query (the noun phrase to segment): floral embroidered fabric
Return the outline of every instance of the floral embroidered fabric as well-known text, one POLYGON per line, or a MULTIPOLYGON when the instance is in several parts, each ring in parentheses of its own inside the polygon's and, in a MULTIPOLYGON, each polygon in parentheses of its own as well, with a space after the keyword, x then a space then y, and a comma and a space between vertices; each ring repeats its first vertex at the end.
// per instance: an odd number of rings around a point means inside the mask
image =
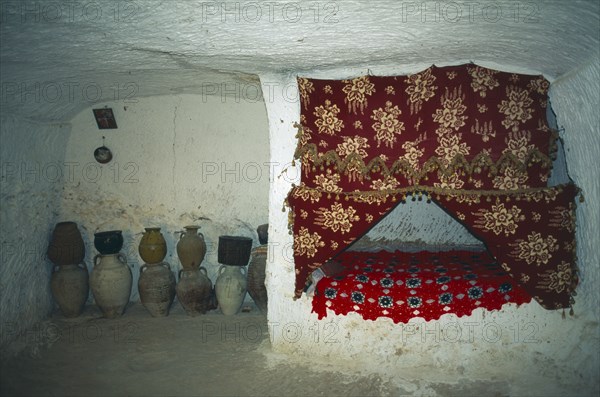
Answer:
POLYGON ((295 297, 301 297, 312 272, 358 239, 401 202, 410 199, 433 201, 454 217, 485 243, 490 253, 511 277, 546 309, 570 307, 577 282, 575 255, 575 198, 579 190, 572 184, 548 187, 556 135, 547 127, 546 116, 548 82, 543 77, 506 73, 469 64, 442 68, 433 66, 415 75, 386 77, 365 76, 350 80, 332 80, 298 79, 301 98, 301 121, 298 147, 294 156, 302 162, 302 185, 293 187, 286 200, 290 208, 290 228, 293 233, 296 282, 295 297))
POLYGON ((545 187, 552 164, 550 157, 554 149, 555 136, 547 125, 546 116, 548 81, 542 76, 528 76, 501 72, 474 65, 461 65, 441 68, 433 66, 415 75, 390 77, 364 76, 350 80, 319 80, 302 78, 298 80, 302 103, 300 143, 295 156, 302 159, 304 182, 307 186, 318 187, 329 192, 383 190, 418 184, 451 189, 496 189, 509 190, 534 187, 545 187))
POLYGON ((487 252, 452 251, 448 252, 424 252, 413 253, 380 251, 376 253, 346 251, 335 258, 345 265, 346 270, 335 277, 327 277, 319 281, 313 301, 313 312, 317 313, 320 319, 326 316, 328 309, 341 316, 354 311, 367 320, 375 320, 380 317, 389 317, 396 323, 407 323, 412 317, 421 317, 428 321, 439 319, 443 314, 452 313, 460 317, 471 314, 476 308, 484 308, 488 310, 500 310, 504 304, 511 303, 518 305, 529 302, 532 297, 516 283, 508 275, 487 252))

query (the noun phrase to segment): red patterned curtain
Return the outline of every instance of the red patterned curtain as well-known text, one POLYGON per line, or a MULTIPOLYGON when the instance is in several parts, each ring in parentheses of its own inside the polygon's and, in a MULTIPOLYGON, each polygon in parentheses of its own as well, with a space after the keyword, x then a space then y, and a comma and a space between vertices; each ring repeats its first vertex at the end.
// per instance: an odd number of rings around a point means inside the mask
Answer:
POLYGON ((296 297, 301 296, 311 272, 342 251, 366 232, 409 195, 414 199, 434 200, 481 239, 499 262, 543 306, 550 309, 568 307, 576 284, 574 230, 574 200, 577 190, 574 186, 546 187, 551 168, 556 136, 546 123, 547 91, 550 85, 543 77, 506 73, 470 64, 443 68, 433 66, 419 73, 407 76, 383 77, 366 76, 348 80, 332 80, 298 79, 302 109, 296 157, 302 161, 302 184, 293 188, 288 197, 294 241, 296 276, 296 297))

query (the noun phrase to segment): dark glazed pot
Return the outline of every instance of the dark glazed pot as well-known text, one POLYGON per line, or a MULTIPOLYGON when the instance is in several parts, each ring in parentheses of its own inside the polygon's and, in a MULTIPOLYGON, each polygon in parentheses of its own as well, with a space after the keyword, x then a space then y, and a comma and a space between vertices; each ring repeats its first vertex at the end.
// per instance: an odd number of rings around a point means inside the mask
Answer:
POLYGON ((234 266, 247 266, 250 257, 252 246, 252 240, 251 238, 236 236, 219 236, 218 255, 218 262, 225 265, 234 266))
POLYGON ((115 230, 109 231, 95 233, 94 245, 95 247, 101 255, 106 255, 117 254, 122 249, 123 243, 123 238, 121 230, 115 230))

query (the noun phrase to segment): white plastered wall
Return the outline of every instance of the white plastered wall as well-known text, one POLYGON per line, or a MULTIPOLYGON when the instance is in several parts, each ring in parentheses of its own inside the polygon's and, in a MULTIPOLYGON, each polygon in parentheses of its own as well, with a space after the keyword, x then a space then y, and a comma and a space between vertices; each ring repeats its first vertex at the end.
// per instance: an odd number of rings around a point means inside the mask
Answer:
POLYGON ((90 106, 72 119, 72 135, 67 143, 65 159, 75 171, 75 179, 67 182, 63 191, 60 218, 77 222, 86 242, 86 261, 91 271, 92 259, 97 253, 93 245, 93 234, 99 231, 122 230, 125 242, 122 250, 132 267, 134 279, 131 300, 138 300, 137 282, 142 261, 138 253, 138 245, 145 227, 160 227, 167 244, 166 260, 176 273, 181 267, 176 252, 178 233, 185 225, 198 224, 207 244, 207 254, 202 266, 206 267, 214 284, 219 266, 217 259, 218 239, 220 235, 239 235, 253 238, 254 245, 258 245, 256 227, 268 221, 269 160, 268 129, 263 98, 251 101, 232 96, 210 96, 181 94, 141 98, 132 103, 103 103, 93 108, 112 107, 119 129, 99 131, 90 106), (103 144, 102 136, 115 157, 109 164, 101 165, 93 159, 94 150, 103 144))
POLYGON ((26 331, 39 321, 47 317, 53 306, 49 283, 51 268, 45 257, 49 236, 60 211, 60 197, 63 184, 62 172, 65 146, 70 134, 70 125, 66 123, 46 124, 27 121, 14 117, 1 117, 0 124, 2 149, 0 191, 1 208, 0 213, 1 258, 0 265, 0 348, 3 353, 13 339, 24 336, 26 340, 32 341, 40 335, 35 329, 26 331))

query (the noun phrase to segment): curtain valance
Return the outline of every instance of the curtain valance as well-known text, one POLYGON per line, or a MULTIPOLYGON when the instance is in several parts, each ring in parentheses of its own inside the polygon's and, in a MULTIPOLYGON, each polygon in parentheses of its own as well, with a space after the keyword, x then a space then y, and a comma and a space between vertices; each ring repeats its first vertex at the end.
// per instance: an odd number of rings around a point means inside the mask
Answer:
POLYGON ((548 82, 543 76, 527 76, 500 72, 474 65, 440 68, 433 66, 422 72, 408 76, 385 77, 365 76, 350 80, 332 80, 298 79, 302 106, 299 144, 295 156, 303 160, 304 185, 334 190, 382 190, 419 184, 452 189, 490 189, 511 190, 533 187, 545 187, 551 169, 556 137, 547 125, 546 116, 548 82))

